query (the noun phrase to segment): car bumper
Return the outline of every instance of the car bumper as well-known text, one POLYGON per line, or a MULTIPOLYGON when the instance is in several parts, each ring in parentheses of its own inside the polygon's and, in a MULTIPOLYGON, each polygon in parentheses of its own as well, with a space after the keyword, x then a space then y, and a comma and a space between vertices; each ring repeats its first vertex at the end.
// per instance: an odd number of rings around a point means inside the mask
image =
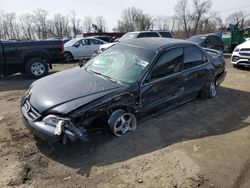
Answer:
POLYGON ((65 129, 61 135, 59 136, 55 134, 55 131, 56 127, 46 124, 40 121, 35 121, 30 118, 24 107, 22 107, 21 110, 23 117, 23 121, 25 125, 35 137, 37 137, 45 141, 50 142, 58 142, 62 139, 64 135, 72 141, 78 140, 79 136, 71 131, 72 130, 65 129))
POLYGON ((224 81, 227 73, 225 70, 223 73, 222 73, 217 77, 216 84, 218 86, 224 81))
POLYGON ((231 63, 235 65, 241 65, 250 66, 250 56, 243 56, 241 55, 237 52, 233 52, 231 59, 231 63))

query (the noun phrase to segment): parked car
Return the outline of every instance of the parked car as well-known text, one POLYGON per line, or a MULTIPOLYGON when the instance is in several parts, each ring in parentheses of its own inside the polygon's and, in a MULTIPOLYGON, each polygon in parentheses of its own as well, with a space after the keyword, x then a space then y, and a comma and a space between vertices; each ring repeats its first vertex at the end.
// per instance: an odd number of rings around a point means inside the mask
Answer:
POLYGON ((107 43, 107 42, 104 41, 96 38, 92 38, 89 37, 85 38, 76 38, 71 40, 64 44, 64 51, 66 61, 71 62, 69 61, 81 59, 83 58, 87 59, 92 57, 94 53, 94 52, 98 50, 100 45, 107 43))
POLYGON ((21 110, 27 127, 37 136, 48 141, 73 140, 80 139, 84 141, 87 139, 87 133, 94 127, 96 122, 105 121, 101 124, 110 128, 114 135, 121 136, 130 131, 135 131, 138 120, 163 109, 169 109, 189 101, 197 97, 206 98, 210 98, 215 97, 217 91, 216 87, 224 80, 226 74, 225 69, 225 63, 222 54, 216 51, 209 50, 210 55, 203 49, 197 45, 187 41, 172 39, 161 39, 143 38, 121 42, 98 55, 89 61, 82 67, 78 67, 57 73, 39 80, 33 83, 23 98, 21 104, 21 110))
POLYGON ((233 52, 231 58, 231 63, 232 63, 234 67, 243 66, 250 66, 250 40, 247 41, 237 46, 236 47, 233 52))
POLYGON ((114 45, 118 42, 119 42, 131 39, 138 38, 156 37, 171 38, 173 38, 173 36, 170 32, 166 31, 137 31, 133 32, 129 32, 125 34, 115 42, 114 43, 104 44, 99 47, 98 53, 99 53, 114 45))
POLYGON ((221 37, 217 35, 213 34, 207 34, 203 35, 197 35, 193 36, 190 38, 188 40, 197 44, 205 48, 208 48, 218 50, 223 52, 223 43, 221 37))
POLYGON ((96 38, 104 41, 108 43, 114 42, 113 41, 113 37, 106 35, 96 35, 98 36, 93 36, 91 37, 96 38))
POLYGON ((48 67, 52 68, 52 63, 60 63, 64 61, 64 54, 63 56, 64 49, 62 41, 55 40, 55 41, 49 40, 51 41, 24 41, 26 42, 20 41, 0 41, 0 75, 7 75, 17 73, 19 72, 27 74, 30 78, 39 78, 44 76, 48 74, 48 67))

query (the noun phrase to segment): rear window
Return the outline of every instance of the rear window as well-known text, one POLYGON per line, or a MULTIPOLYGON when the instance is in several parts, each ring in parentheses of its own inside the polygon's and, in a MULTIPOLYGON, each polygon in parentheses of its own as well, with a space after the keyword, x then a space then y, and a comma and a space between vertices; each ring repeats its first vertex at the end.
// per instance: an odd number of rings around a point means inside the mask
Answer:
POLYGON ((173 38, 170 32, 158 32, 160 33, 162 37, 167 38, 173 38))
POLYGON ((159 35, 155 32, 143 32, 145 33, 140 33, 137 38, 141 38, 150 37, 159 37, 159 35))

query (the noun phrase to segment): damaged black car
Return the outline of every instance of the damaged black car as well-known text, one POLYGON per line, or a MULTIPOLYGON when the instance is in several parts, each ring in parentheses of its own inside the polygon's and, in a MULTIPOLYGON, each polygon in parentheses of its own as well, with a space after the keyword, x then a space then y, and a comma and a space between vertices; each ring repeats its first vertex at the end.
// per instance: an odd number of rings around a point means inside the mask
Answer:
POLYGON ((225 67, 225 62, 222 53, 214 50, 204 49, 193 43, 186 41, 174 39, 150 38, 143 38, 121 42, 108 49, 87 62, 85 65, 77 67, 54 74, 35 81, 30 87, 22 99, 21 104, 21 111, 23 115, 24 122, 34 135, 47 141, 73 141, 79 139, 83 141, 88 141, 88 133, 98 120, 102 120, 115 136, 121 136, 130 131, 134 132, 139 120, 166 109, 172 108, 187 102, 198 97, 205 98, 211 98, 216 96, 217 91, 217 87, 224 79, 226 74, 225 67))

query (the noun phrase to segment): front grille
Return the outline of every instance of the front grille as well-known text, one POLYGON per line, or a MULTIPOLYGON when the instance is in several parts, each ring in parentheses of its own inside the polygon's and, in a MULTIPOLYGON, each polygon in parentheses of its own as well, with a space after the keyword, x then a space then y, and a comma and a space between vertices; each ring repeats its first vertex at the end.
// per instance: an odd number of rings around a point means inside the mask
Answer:
POLYGON ((26 100, 23 105, 23 107, 27 114, 31 120, 34 120, 40 117, 41 116, 37 111, 37 110, 33 108, 30 104, 28 100, 26 100))
POLYGON ((250 56, 250 48, 242 48, 239 53, 240 55, 245 56, 250 56))

